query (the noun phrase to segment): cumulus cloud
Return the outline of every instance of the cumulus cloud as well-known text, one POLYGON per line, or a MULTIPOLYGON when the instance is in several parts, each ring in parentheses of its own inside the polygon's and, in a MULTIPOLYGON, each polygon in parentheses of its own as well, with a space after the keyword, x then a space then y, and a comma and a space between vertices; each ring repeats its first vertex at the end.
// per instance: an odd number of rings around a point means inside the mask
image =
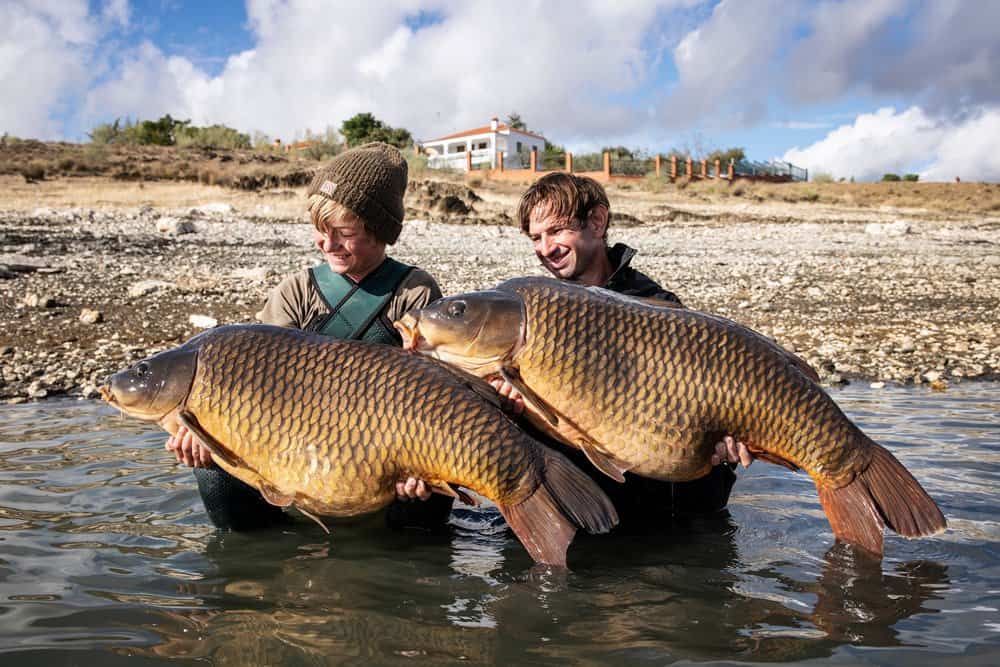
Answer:
POLYGON ((1000 180, 1000 109, 992 108, 971 117, 956 121, 937 119, 915 106, 898 113, 894 108, 883 108, 874 113, 859 115, 853 124, 838 127, 821 140, 805 148, 792 148, 781 159, 807 168, 813 173, 826 172, 836 177, 875 180, 887 173, 919 172, 923 180, 950 180, 958 176, 966 180, 1000 180))
POLYGON ((797 8, 779 0, 760 0, 753 2, 720 2, 705 23, 688 33, 672 52, 678 75, 678 84, 663 104, 662 116, 664 124, 672 126, 688 126, 706 117, 718 119, 729 124, 752 124, 763 118, 767 111, 767 100, 771 92, 763 83, 776 74, 775 56, 782 45, 784 36, 794 24, 799 13, 797 8))
POLYGON ((147 116, 167 112, 201 123, 218 122, 284 136, 296 129, 333 127, 358 111, 370 111, 392 125, 404 126, 424 138, 486 123, 490 117, 517 110, 534 129, 558 131, 559 138, 624 135, 649 122, 647 114, 622 99, 643 85, 650 67, 662 54, 642 46, 661 10, 684 3, 677 1, 615 3, 593 0, 580 4, 537 2, 519 12, 498 3, 471 3, 449 0, 381 5, 378 12, 361 5, 343 5, 332 17, 326 4, 303 1, 253 0, 247 4, 248 23, 255 36, 254 49, 230 58, 217 76, 210 76, 182 57, 169 56, 148 43, 127 53, 117 75, 89 92, 85 106, 88 123, 124 113, 147 116), (410 20, 419 10, 433 14, 437 19, 415 29, 410 20))
POLYGON ((111 31, 128 25, 130 11, 127 0, 111 0, 92 12, 87 0, 9 0, 0 4, 0 88, 5 102, 0 106, 0 132, 46 139, 62 138, 65 118, 99 73, 106 67, 106 58, 99 44, 111 31))
POLYGON ((90 80, 86 62, 80 59, 78 53, 93 44, 97 34, 97 25, 89 18, 86 0, 66 0, 66 2, 33 3, 11 2, 0 4, 0 89, 3 93, 4 103, 0 105, 0 131, 16 135, 51 138, 60 136, 61 125, 56 116, 60 106, 74 93, 80 94, 90 80))

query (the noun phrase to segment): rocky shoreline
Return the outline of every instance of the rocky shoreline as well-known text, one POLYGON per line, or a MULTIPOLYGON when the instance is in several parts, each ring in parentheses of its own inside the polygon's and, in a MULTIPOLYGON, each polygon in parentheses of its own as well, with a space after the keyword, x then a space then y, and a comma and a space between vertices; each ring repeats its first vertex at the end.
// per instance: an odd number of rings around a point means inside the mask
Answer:
MULTIPOLYGON (((729 317, 771 336, 818 367, 825 382, 918 383, 941 389, 966 379, 996 379, 1000 370, 1000 337, 996 328, 1000 306, 1000 219, 977 217, 920 216, 920 212, 851 210, 823 211, 805 205, 717 207, 658 203, 654 198, 612 193, 613 208, 627 215, 628 226, 613 227, 611 238, 640 249, 634 265, 677 293, 689 307, 729 317)), ((66 394, 93 397, 102 378, 140 358, 176 344, 209 325, 249 321, 282 275, 317 262, 304 218, 254 214, 226 202, 179 209, 164 207, 43 209, 0 212, 0 401, 17 402, 66 394)), ((392 255, 421 266, 437 277, 446 294, 487 287, 514 275, 541 274, 528 242, 511 223, 512 203, 500 196, 431 198, 424 187, 392 255)))

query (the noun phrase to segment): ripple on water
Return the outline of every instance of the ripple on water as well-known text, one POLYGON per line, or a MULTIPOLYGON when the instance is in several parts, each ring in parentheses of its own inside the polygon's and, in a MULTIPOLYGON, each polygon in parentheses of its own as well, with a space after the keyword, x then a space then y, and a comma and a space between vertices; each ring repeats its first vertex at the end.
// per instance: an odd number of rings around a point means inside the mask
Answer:
POLYGON ((329 538, 308 522, 250 535, 218 534, 206 522, 190 472, 173 464, 156 429, 92 403, 65 400, 0 408, 0 650, 7 660, 34 657, 61 662, 113 662, 119 659, 252 664, 400 663, 408 661, 559 664, 694 661, 931 663, 964 652, 973 662, 1000 663, 1000 527, 994 491, 1000 487, 1000 386, 965 382, 942 394, 896 387, 877 391, 852 386, 832 392, 839 404, 874 438, 891 449, 943 506, 950 529, 936 538, 910 541, 889 535, 882 567, 835 543, 810 479, 760 462, 741 472, 727 516, 672 520, 650 535, 579 536, 570 553, 571 573, 533 566, 494 508, 457 511, 446 534, 385 531, 377 519, 337 525, 329 538))

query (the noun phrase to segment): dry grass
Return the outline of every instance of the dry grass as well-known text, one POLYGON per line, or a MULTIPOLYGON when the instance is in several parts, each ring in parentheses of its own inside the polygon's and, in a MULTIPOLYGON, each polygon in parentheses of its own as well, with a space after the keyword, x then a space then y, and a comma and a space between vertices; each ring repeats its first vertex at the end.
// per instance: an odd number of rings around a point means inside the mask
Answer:
POLYGON ((756 182, 743 179, 717 181, 713 179, 704 180, 681 178, 673 183, 665 182, 652 184, 647 181, 640 181, 640 187, 649 192, 704 201, 724 201, 731 197, 739 197, 758 202, 774 201, 814 203, 865 208, 877 208, 883 206, 912 209, 924 209, 937 212, 977 213, 988 214, 1000 210, 1000 183, 930 183, 908 182, 847 183, 831 182, 785 183, 756 182))

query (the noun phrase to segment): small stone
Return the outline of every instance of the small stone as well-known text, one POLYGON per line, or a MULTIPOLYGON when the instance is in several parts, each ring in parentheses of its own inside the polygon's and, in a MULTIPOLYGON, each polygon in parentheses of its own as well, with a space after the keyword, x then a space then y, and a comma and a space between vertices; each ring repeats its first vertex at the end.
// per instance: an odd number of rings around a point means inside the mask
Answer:
POLYGON ((204 315, 192 314, 189 318, 189 323, 196 328, 207 329, 212 328, 218 325, 218 319, 204 315))
POLYGON ((40 399, 48 396, 48 391, 42 386, 40 382, 37 381, 30 384, 27 390, 28 397, 34 399, 40 399))
POLYGON ((865 226, 864 232, 872 235, 891 236, 901 236, 911 233, 911 226, 907 221, 900 220, 890 223, 870 223, 865 226))
POLYGON ((159 232, 174 235, 194 233, 196 228, 193 222, 170 216, 166 216, 157 220, 156 227, 159 232))
POLYGON ((81 323, 90 325, 99 323, 103 321, 103 315, 100 311, 84 308, 81 312, 79 319, 81 323))
POLYGON ((932 370, 924 373, 922 378, 929 383, 933 383, 941 379, 942 373, 936 370, 932 370))
POLYGON ((29 293, 24 296, 23 302, 25 306, 33 308, 53 308, 56 304, 56 300, 49 295, 40 295, 29 293))
POLYGON ((229 275, 230 278, 260 282, 266 281, 271 276, 271 270, 265 267, 241 268, 233 270, 229 275))
POLYGON ((875 389, 883 389, 886 385, 886 383, 882 381, 878 381, 870 383, 870 388, 875 389))
POLYGON ((191 211, 194 214, 213 215, 225 215, 232 214, 234 211, 233 205, 222 202, 214 202, 205 204, 192 208, 191 211))
POLYGON ((915 344, 912 338, 906 337, 901 340, 899 346, 899 351, 902 353, 911 353, 915 351, 915 344))
POLYGON ((819 288, 814 286, 807 288, 806 292, 808 296, 815 298, 819 298, 823 296, 823 291, 819 288))
POLYGON ((90 399, 97 398, 100 394, 100 390, 94 384, 89 384, 84 386, 81 392, 82 398, 90 399))
POLYGON ((148 295, 157 292, 175 288, 176 286, 172 283, 156 280, 145 280, 133 284, 128 291, 128 296, 133 297, 139 297, 148 295))
POLYGON ((13 347, 4 345, 6 346, 0 346, 0 356, 6 356, 13 355, 14 351, 13 347))

